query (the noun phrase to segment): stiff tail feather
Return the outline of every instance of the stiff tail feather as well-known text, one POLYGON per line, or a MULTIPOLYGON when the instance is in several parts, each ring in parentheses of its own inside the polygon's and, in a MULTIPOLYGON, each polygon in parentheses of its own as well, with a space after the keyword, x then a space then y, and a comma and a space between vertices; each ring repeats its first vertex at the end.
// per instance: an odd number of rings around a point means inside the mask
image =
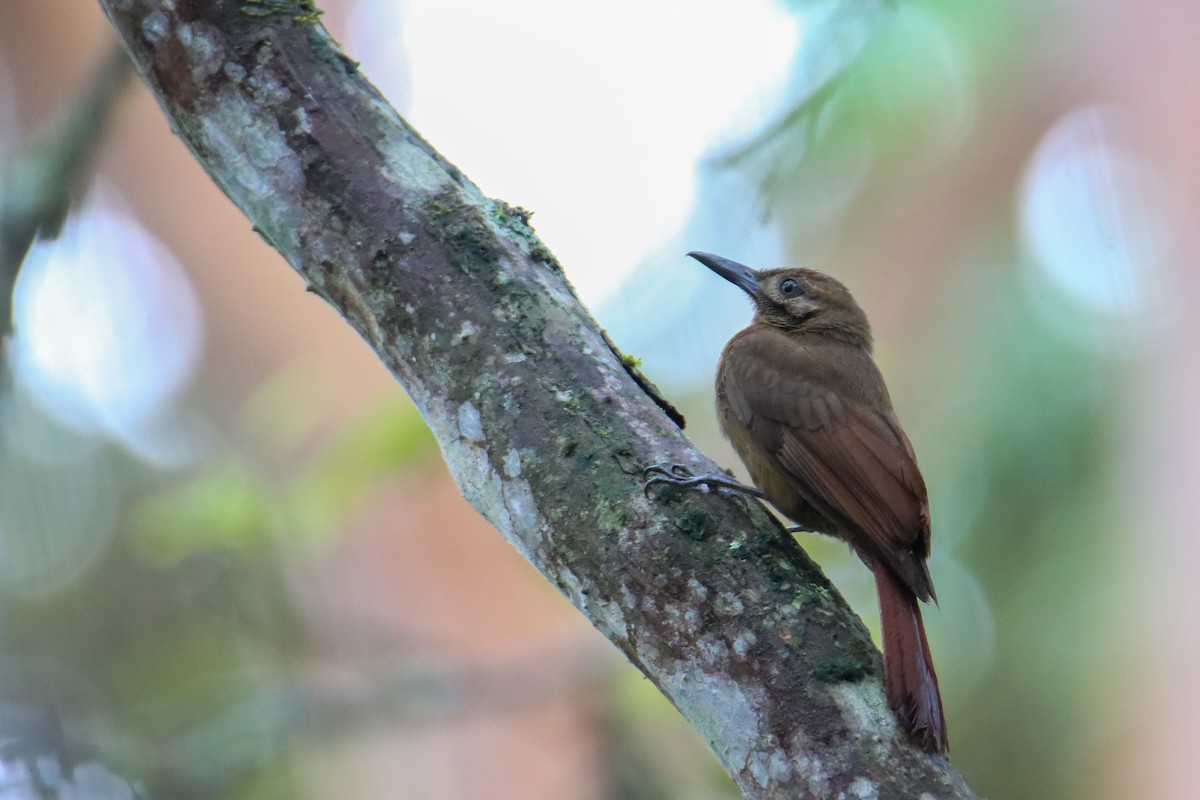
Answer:
POLYGON ((885 689, 888 703, 897 716, 902 727, 928 751, 936 753, 948 752, 948 742, 939 688, 928 645, 918 601, 914 593, 883 565, 877 565, 874 570, 881 611, 885 689))

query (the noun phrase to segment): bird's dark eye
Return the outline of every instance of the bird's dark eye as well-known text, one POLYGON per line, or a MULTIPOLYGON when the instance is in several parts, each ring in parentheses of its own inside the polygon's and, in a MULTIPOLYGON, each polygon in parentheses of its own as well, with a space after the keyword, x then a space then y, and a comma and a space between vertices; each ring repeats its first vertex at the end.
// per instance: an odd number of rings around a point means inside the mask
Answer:
POLYGON ((798 287, 797 281, 789 278, 781 282, 779 286, 779 290, 782 295, 788 296, 794 294, 798 287))

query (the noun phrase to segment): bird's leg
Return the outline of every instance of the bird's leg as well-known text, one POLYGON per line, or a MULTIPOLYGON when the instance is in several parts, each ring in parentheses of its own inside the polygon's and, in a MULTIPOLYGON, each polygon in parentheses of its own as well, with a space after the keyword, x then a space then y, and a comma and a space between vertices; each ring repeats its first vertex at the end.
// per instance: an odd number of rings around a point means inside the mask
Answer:
POLYGON ((648 478, 644 486, 644 493, 648 495, 651 488, 656 485, 668 485, 680 488, 704 487, 711 489, 724 489, 762 499, 764 495, 761 491, 754 487, 740 483, 726 476, 714 474, 704 475, 695 475, 687 468, 679 464, 652 465, 643 471, 643 476, 648 478))
MULTIPOLYGON (((722 489, 755 497, 759 499, 765 499, 763 493, 755 487, 740 483, 722 475, 694 475, 686 467, 677 464, 655 465, 643 470, 643 476, 650 476, 644 486, 644 491, 647 495, 654 485, 667 485, 683 488, 701 487, 722 489)), ((808 526, 794 525, 785 527, 785 531, 789 533, 812 532, 808 526)))

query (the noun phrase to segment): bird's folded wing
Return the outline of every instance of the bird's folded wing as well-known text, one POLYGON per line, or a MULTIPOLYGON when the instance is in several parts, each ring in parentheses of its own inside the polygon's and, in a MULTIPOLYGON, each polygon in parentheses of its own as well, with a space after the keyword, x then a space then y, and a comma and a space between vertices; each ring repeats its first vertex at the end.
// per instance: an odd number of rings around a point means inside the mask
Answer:
POLYGON ((933 593, 923 562, 930 550, 927 492, 909 443, 890 409, 877 412, 847 398, 849 391, 839 391, 835 376, 805 360, 817 357, 802 347, 780 348, 776 342, 739 341, 738 350, 727 359, 721 388, 732 410, 750 434, 790 478, 805 501, 836 526, 866 557, 888 563, 923 600, 933 593))

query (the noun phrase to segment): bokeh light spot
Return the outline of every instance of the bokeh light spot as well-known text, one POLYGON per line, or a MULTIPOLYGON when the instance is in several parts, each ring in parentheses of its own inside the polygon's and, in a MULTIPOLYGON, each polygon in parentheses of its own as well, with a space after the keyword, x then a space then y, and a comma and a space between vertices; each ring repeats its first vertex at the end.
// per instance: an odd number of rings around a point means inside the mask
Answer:
POLYGON ((164 414, 193 375, 201 350, 202 330, 199 306, 189 281, 170 252, 140 226, 113 191, 100 187, 68 222, 59 240, 35 244, 21 273, 14 301, 15 324, 14 361, 19 380, 47 411, 82 432, 98 432, 126 441, 164 414))
MULTIPOLYGON (((1115 110, 1089 105, 1066 114, 1047 132, 1030 162, 1020 194, 1020 222, 1024 243, 1039 269, 1037 274, 1075 308, 1105 319, 1101 324, 1122 323, 1124 332, 1151 330, 1155 320, 1148 317, 1149 310, 1162 308, 1161 271, 1170 251, 1170 210, 1161 179, 1145 157, 1119 140, 1120 119, 1115 110)), ((1107 348, 1113 340, 1105 335, 1099 343, 1107 348)), ((1051 310, 1050 316, 1061 322, 1062 314, 1051 310)))

